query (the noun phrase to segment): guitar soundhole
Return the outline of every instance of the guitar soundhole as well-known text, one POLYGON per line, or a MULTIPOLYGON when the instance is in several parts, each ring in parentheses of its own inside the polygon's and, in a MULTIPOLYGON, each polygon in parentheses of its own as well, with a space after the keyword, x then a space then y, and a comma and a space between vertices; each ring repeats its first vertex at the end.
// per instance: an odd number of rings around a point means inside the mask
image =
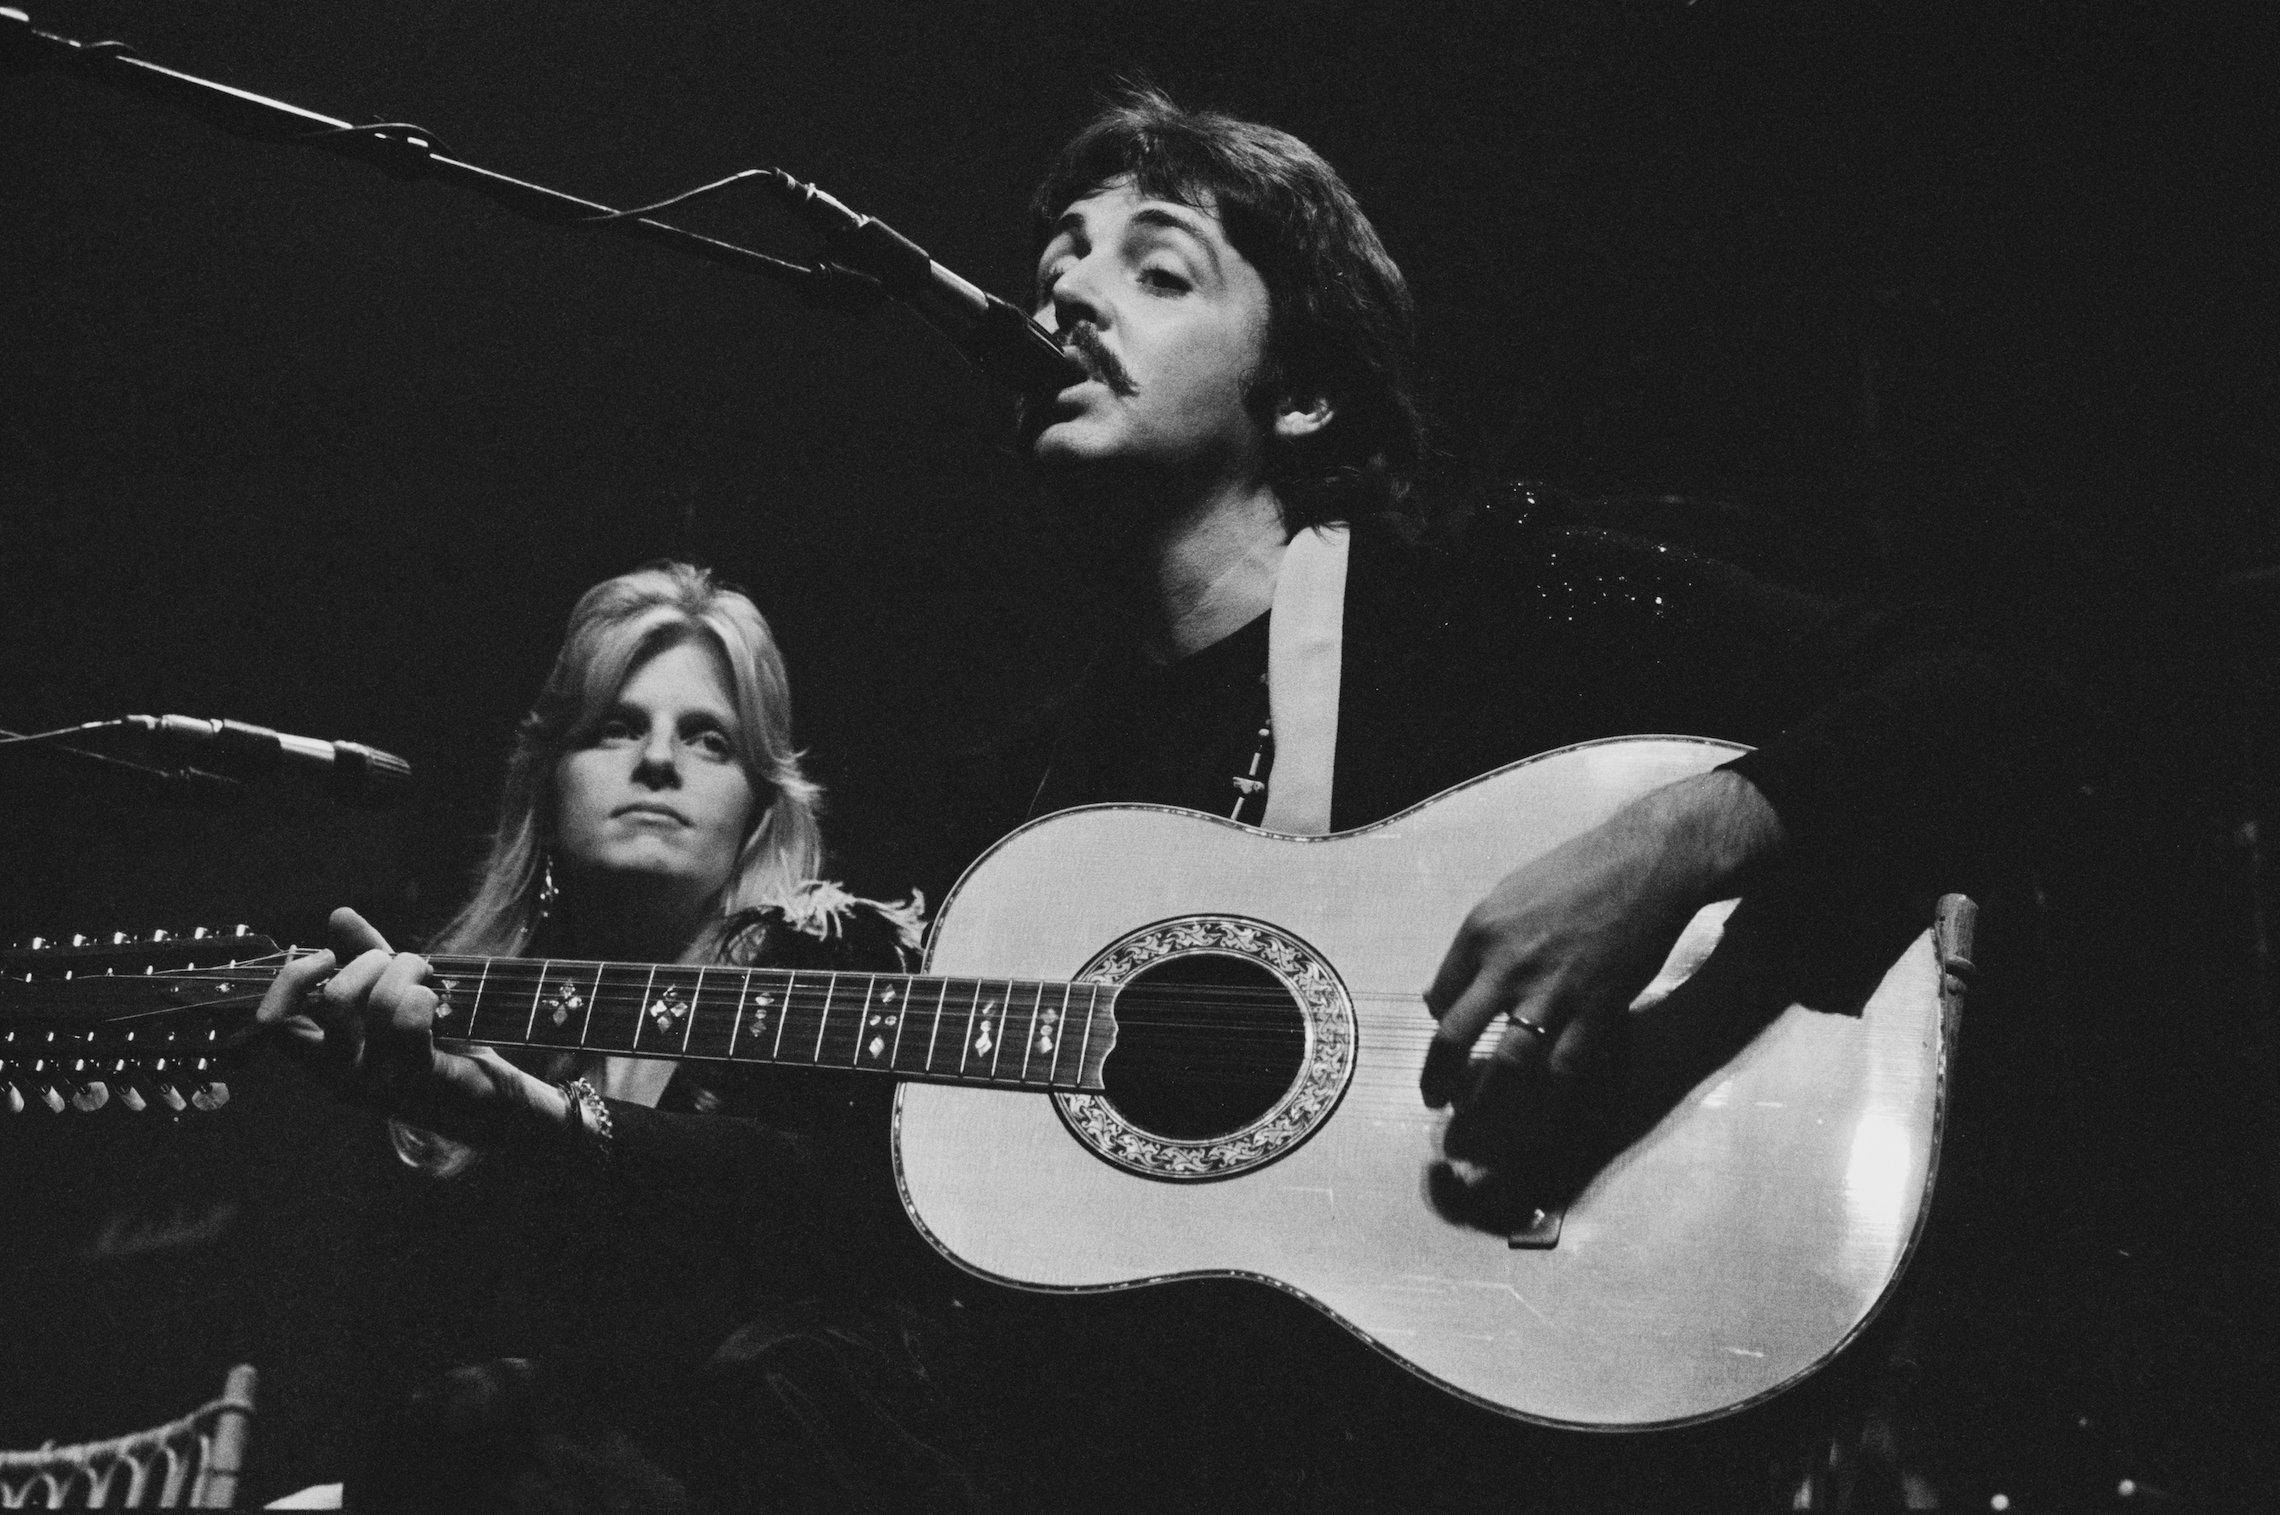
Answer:
POLYGON ((1266 1114, 1297 1080, 1305 1060, 1306 1036, 1301 1010, 1281 981, 1258 962, 1216 953, 1192 953, 1149 966, 1124 985, 1117 1002, 1118 1040, 1103 1068, 1106 1100, 1135 1128, 1172 1141, 1204 1141, 1239 1131, 1266 1114))

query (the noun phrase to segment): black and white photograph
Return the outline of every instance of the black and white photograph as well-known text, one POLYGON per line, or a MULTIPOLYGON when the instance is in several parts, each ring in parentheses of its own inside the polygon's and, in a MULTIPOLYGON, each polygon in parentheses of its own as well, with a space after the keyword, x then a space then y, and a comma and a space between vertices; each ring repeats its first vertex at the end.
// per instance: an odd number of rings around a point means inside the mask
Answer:
POLYGON ((2280 238, 2271 11, 2111 0, 1510 0, 1505 5, 981 0, 833 5, 19 0, 0 6, 0 1505, 755 1515, 2258 1511, 2280 1503, 2280 238))

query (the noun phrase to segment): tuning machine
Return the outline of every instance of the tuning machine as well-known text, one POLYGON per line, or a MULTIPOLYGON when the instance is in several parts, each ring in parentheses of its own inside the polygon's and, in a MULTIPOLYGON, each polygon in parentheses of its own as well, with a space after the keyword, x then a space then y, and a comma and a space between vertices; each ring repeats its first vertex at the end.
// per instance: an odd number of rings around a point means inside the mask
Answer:
POLYGON ((44 1081, 34 1081, 26 1084, 10 1080, 0 1085, 5 1092, 4 1104, 11 1115, 22 1115, 35 1105, 43 1106, 56 1114, 68 1107, 64 1096, 55 1086, 44 1081))

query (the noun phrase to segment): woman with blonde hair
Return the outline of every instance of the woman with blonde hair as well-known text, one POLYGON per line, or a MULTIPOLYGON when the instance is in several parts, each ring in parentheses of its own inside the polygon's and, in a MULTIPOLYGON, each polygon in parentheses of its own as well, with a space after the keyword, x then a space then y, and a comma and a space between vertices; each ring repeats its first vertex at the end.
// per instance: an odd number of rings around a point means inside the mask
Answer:
MULTIPOLYGON (((483 1175, 448 1186, 477 1246, 460 1237, 451 1288, 495 1360, 459 1370, 386 1420, 350 1490, 371 1508, 682 1508, 692 1488, 724 1506, 962 1505, 965 1476, 916 1431, 933 1395, 918 1343, 939 1352, 942 1276, 901 1218, 885 1163, 889 1084, 852 1075, 564 1055, 522 1067, 492 1049, 438 1040, 426 959, 394 950, 352 911, 332 917, 333 946, 282 969, 259 1014, 337 1092, 387 1113, 399 1154, 421 1171, 454 1179, 490 1153, 483 1175)), ((786 670, 766 623, 750 599, 688 563, 663 562, 608 580, 585 593, 510 757, 497 828, 470 899, 434 939, 435 951, 483 955, 891 971, 912 966, 919 904, 879 905, 820 880, 819 796, 793 744, 786 670)))
MULTIPOLYGON (((917 904, 883 907, 821 880, 820 790, 804 774, 792 736, 788 677, 771 631, 750 598, 691 563, 666 561, 602 582, 576 602, 562 647, 516 737, 490 848, 468 901, 430 943, 435 952, 669 962, 833 959, 815 966, 895 968, 917 944, 917 904)), ((583 1078, 550 1085, 486 1048, 437 1048, 425 1029, 436 1003, 422 958, 394 953, 350 911, 333 920, 344 950, 306 957, 282 972, 263 1009, 342 1091, 475 1147, 590 1143, 620 1124, 593 1093, 655 1106, 674 1065, 613 1058, 583 1078)))
POLYGON ((792 738, 789 681, 772 633, 751 600, 694 565, 668 560, 607 581, 586 592, 572 612, 564 644, 518 735, 502 794, 499 825, 473 895, 432 944, 440 951, 513 955, 526 950, 549 919, 560 885, 553 873, 560 768, 569 752, 600 736, 609 705, 634 671, 663 651, 688 643, 715 659, 720 691, 731 707, 733 757, 757 792, 748 832, 698 946, 718 948, 719 925, 745 908, 787 905, 809 888, 822 859, 818 788, 805 777, 792 738))

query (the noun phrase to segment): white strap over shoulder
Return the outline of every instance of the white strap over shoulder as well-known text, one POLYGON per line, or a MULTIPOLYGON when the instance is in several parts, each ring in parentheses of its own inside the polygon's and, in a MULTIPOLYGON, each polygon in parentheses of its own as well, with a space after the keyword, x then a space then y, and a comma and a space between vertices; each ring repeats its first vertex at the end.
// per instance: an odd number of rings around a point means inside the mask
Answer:
POLYGON ((1263 824, 1264 829, 1311 836, 1329 832, 1342 664, 1342 625, 1351 531, 1344 525, 1308 528, 1296 534, 1286 548, 1278 573, 1269 628, 1268 675, 1270 716, 1275 746, 1263 824))

